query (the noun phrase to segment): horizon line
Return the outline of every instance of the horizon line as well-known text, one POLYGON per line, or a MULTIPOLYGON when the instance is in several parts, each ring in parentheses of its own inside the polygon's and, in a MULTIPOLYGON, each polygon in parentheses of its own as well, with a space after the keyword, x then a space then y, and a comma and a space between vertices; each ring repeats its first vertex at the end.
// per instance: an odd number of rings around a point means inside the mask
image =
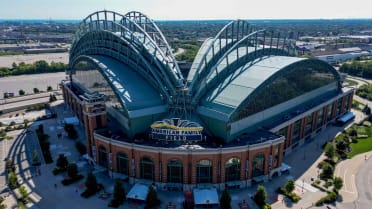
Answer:
MULTIPOLYGON (((258 20, 262 21, 277 20, 371 20, 372 18, 372 17, 337 17, 333 18, 233 18, 231 19, 227 18, 221 19, 217 18, 185 19, 151 19, 154 21, 229 21, 238 19, 245 20, 258 20)), ((70 18, 60 18, 56 19, 50 18, 0 18, 0 21, 80 21, 84 19, 84 18, 80 19, 70 18)))

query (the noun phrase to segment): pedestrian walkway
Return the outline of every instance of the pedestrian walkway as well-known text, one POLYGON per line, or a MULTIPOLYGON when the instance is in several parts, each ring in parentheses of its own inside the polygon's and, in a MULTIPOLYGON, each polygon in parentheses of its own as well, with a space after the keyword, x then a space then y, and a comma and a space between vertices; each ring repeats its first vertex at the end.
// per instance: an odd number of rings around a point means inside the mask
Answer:
MULTIPOLYGON (((98 182, 104 185, 105 190, 98 194, 88 199, 84 199, 79 195, 85 190, 84 180, 78 182, 69 186, 64 186, 60 183, 64 176, 62 175, 53 176, 52 171, 55 167, 55 162, 47 165, 43 164, 40 168, 40 172, 30 165, 29 159, 31 155, 26 155, 36 147, 37 140, 36 135, 31 139, 27 133, 26 137, 20 137, 15 140, 14 145, 9 149, 10 157, 16 160, 19 173, 16 173, 30 192, 30 196, 32 203, 31 208, 75 209, 86 208, 94 209, 109 208, 107 205, 110 200, 112 195, 107 198, 101 198, 102 193, 108 194, 112 194, 114 189, 115 180, 110 178, 105 170, 106 169, 95 172, 98 182), (36 138, 36 142, 31 140, 36 138)), ((344 128, 336 127, 329 127, 326 131, 321 132, 312 139, 305 142, 284 157, 284 162, 292 167, 290 174, 284 174, 261 184, 267 189, 267 199, 275 209, 290 208, 310 208, 319 199, 326 194, 311 186, 311 183, 318 178, 319 174, 318 163, 324 159, 322 152, 322 145, 333 138, 339 132, 344 128), (277 188, 283 186, 289 179, 295 179, 296 183, 296 190, 302 199, 297 203, 293 203, 276 192, 277 188)), ((62 113, 57 119, 52 119, 44 121, 44 130, 49 136, 52 154, 54 161, 58 160, 58 155, 62 153, 66 155, 69 161, 77 163, 80 173, 84 175, 93 170, 85 161, 81 160, 80 156, 75 147, 75 141, 64 137, 58 137, 58 135, 63 129, 59 128, 61 119, 65 116, 71 114, 62 106, 56 106, 57 112, 62 113)), ((251 187, 243 189, 233 189, 229 190, 231 197, 231 205, 232 209, 258 208, 251 198, 255 194, 258 184, 253 184, 251 187)), ((173 191, 171 192, 158 190, 158 195, 161 200, 161 204, 158 208, 165 208, 170 204, 177 209, 183 208, 184 194, 180 191, 173 191)), ((363 158, 358 157, 345 161, 339 164, 336 169, 336 175, 341 175, 349 176, 349 170, 357 170, 363 158), (349 169, 346 173, 345 169, 349 169)), ((340 191, 346 201, 350 195, 346 194, 351 191, 352 185, 350 187, 347 179, 345 189, 340 191)), ((126 201, 121 208, 141 208, 145 204, 130 204, 126 201)), ((79 140, 84 140, 84 129, 79 129, 79 140)), ((128 193, 132 185, 124 182, 124 187, 128 193)), ((14 197, 12 202, 16 203, 14 197)), ((372 155, 370 152, 368 158, 372 155)))

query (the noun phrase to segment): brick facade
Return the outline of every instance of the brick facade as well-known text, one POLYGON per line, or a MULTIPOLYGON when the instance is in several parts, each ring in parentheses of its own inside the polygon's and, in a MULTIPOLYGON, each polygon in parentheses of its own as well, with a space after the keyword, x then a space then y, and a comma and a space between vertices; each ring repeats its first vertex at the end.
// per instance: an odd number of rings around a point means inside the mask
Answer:
MULTIPOLYGON (((197 163, 202 160, 209 160, 212 164, 212 179, 211 184, 218 185, 223 188, 228 182, 225 182, 226 175, 225 170, 225 165, 228 160, 232 158, 236 158, 240 160, 240 171, 239 175, 240 187, 248 186, 253 178, 252 174, 254 157, 260 154, 264 156, 263 174, 267 179, 276 173, 280 175, 280 169, 283 159, 283 153, 292 148, 292 141, 295 122, 291 123, 284 127, 286 131, 285 136, 273 141, 265 142, 257 145, 234 147, 233 149, 229 148, 219 148, 200 150, 178 150, 160 147, 154 147, 122 142, 107 138, 94 132, 97 127, 97 116, 103 122, 103 126, 106 126, 106 111, 99 114, 90 114, 83 101, 79 100, 67 86, 63 85, 62 91, 65 100, 81 120, 85 127, 86 140, 89 156, 96 156, 99 160, 99 149, 104 148, 107 153, 112 153, 112 165, 107 165, 110 171, 112 166, 113 172, 117 174, 119 170, 117 160, 118 153, 124 153, 128 159, 128 173, 126 174, 133 182, 138 181, 141 177, 141 159, 147 158, 152 160, 154 168, 154 177, 153 181, 157 184, 165 188, 168 182, 167 173, 167 166, 169 161, 174 160, 181 161, 183 169, 182 182, 184 189, 197 185, 197 163), (92 146, 95 146, 96 153, 93 153, 92 146), (279 149, 277 157, 275 154, 275 149, 279 149)), ((320 108, 323 109, 323 116, 322 127, 317 127, 318 123, 318 116, 319 108, 310 113, 313 115, 311 133, 312 134, 324 126, 329 122, 327 117, 328 113, 328 106, 332 104, 332 119, 336 118, 344 113, 344 106, 348 98, 349 100, 347 110, 350 110, 352 101, 353 91, 349 94, 346 94, 330 103, 326 104, 320 108), (337 116, 337 107, 338 101, 342 101, 341 113, 337 116)), ((306 136, 306 126, 308 113, 300 118, 300 144, 306 136)))

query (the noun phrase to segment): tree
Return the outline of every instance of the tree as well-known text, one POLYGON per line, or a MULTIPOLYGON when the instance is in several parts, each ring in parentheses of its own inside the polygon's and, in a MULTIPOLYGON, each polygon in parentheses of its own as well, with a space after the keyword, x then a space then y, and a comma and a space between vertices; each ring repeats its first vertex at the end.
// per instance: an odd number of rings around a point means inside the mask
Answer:
POLYGON ((25 91, 22 89, 19 90, 19 95, 21 96, 25 94, 25 91))
POLYGON ((15 174, 13 173, 15 172, 10 172, 8 178, 9 182, 9 186, 12 190, 13 189, 17 188, 18 184, 18 180, 15 174))
POLYGON ((287 194, 291 194, 295 188, 295 183, 293 179, 289 179, 291 180, 288 180, 284 187, 285 191, 287 194))
POLYGON ((146 204, 145 209, 152 209, 157 208, 157 207, 160 203, 160 201, 157 196, 157 194, 152 185, 151 186, 150 184, 149 189, 146 200, 146 204))
POLYGON ((21 196, 22 202, 26 203, 28 200, 28 194, 27 190, 25 186, 21 186, 19 189, 19 192, 21 196))
POLYGON ((3 204, 3 203, 5 199, 4 198, 0 196, 0 209, 6 209, 6 205, 3 204))
POLYGON ((89 172, 87 176, 87 178, 85 182, 85 185, 88 191, 90 191, 94 192, 98 190, 98 185, 96 179, 96 178, 92 172, 89 172))
POLYGON ((68 133, 68 137, 72 139, 76 139, 78 136, 77 132, 74 126, 75 125, 69 124, 66 123, 64 126, 64 130, 68 133))
POLYGON ((39 93, 39 89, 37 88, 33 88, 33 91, 35 94, 39 93))
POLYGON ((334 171, 334 167, 330 164, 328 163, 324 163, 322 167, 322 171, 321 176, 322 179, 331 179, 333 175, 334 171))
POLYGON ((57 100, 56 96, 54 94, 50 94, 49 101, 49 102, 53 102, 57 100))
POLYGON ((339 191, 343 186, 343 179, 340 177, 335 177, 333 181, 334 186, 335 190, 339 191))
POLYGON ((225 189, 222 194, 220 198, 220 203, 221 209, 230 209, 231 207, 231 197, 228 191, 226 190, 228 189, 225 189))
POLYGON ((74 163, 72 163, 68 165, 67 168, 67 173, 70 178, 73 179, 78 175, 78 169, 76 164, 74 163))
POLYGON ((119 180, 117 180, 114 189, 113 199, 110 203, 109 206, 116 207, 122 204, 124 201, 126 197, 126 193, 121 181, 119 180))
POLYGON ((324 151, 326 156, 327 156, 327 158, 332 160, 335 154, 335 146, 332 144, 334 143, 328 142, 325 147, 324 151))
POLYGON ((370 115, 371 113, 371 109, 370 106, 369 108, 367 104, 363 109, 362 112, 363 112, 367 115, 370 115))
POLYGON ((57 160, 56 166, 64 170, 66 169, 69 164, 68 159, 63 155, 65 154, 60 154, 58 159, 57 160))
POLYGON ((340 138, 342 139, 336 139, 336 148, 338 151, 339 152, 346 152, 349 147, 349 145, 345 140, 345 138, 340 138))
POLYGON ((349 136, 354 137, 352 136, 357 136, 358 134, 356 129, 352 128, 349 133, 349 136))
POLYGON ((265 205, 266 201, 267 194, 266 190, 264 186, 260 185, 261 186, 258 186, 256 193, 254 196, 254 199, 256 203, 260 206, 261 206, 265 205))
POLYGON ((77 141, 76 143, 76 147, 78 151, 81 155, 83 155, 87 153, 87 150, 85 144, 81 143, 83 142, 77 141))
POLYGON ((47 86, 47 91, 52 91, 53 90, 52 86, 47 86))

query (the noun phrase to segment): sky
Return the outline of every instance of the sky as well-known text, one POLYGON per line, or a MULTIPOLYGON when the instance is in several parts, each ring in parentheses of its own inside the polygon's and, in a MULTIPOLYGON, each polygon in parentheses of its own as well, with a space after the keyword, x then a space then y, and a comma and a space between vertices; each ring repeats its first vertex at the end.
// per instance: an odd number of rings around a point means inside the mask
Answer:
POLYGON ((140 11, 155 20, 177 20, 222 19, 321 19, 344 18, 372 18, 372 0, 355 0, 351 1, 323 0, 310 0, 306 1, 302 0, 0 0, 0 19, 75 19, 79 20, 96 11, 103 10, 112 10, 124 14, 130 11, 140 11))

